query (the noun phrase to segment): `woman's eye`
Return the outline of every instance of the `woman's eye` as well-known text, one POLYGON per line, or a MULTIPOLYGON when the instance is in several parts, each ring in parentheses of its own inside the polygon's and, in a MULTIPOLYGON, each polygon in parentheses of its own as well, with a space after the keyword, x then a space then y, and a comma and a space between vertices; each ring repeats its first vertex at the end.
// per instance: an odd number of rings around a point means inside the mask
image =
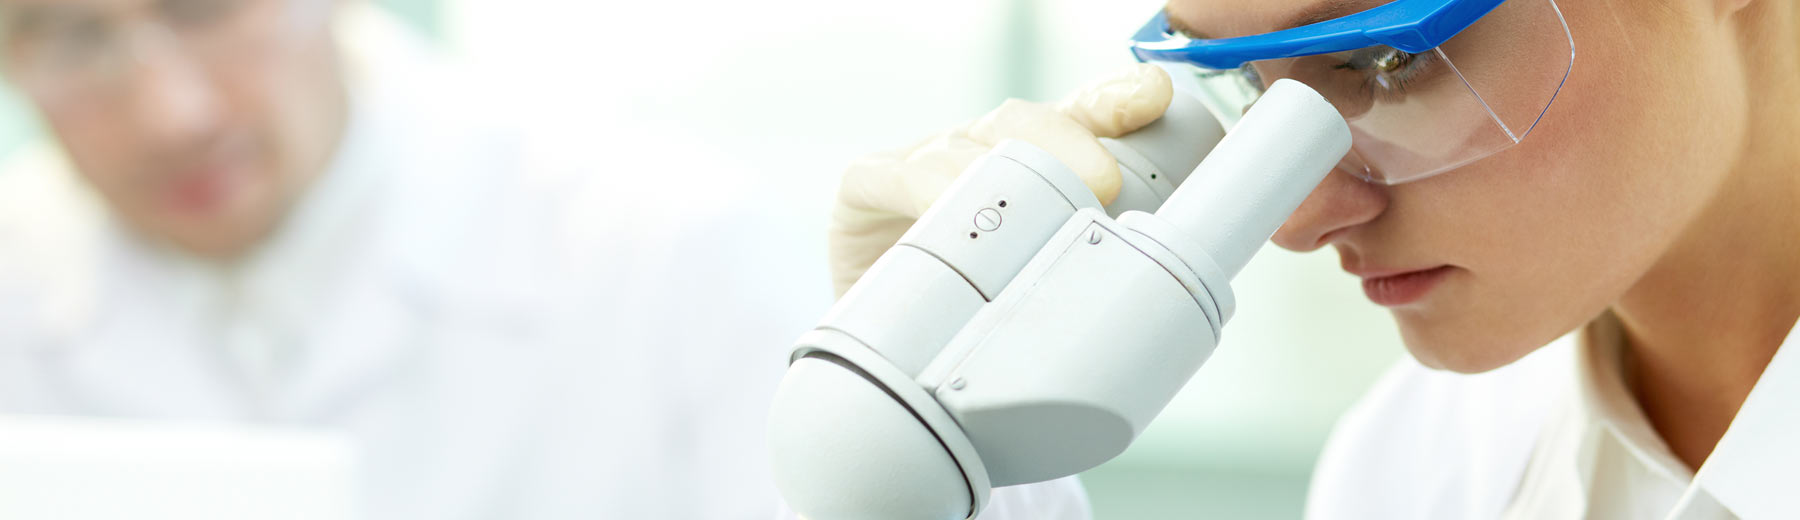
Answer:
POLYGON ((1255 67, 1248 63, 1241 65, 1239 71, 1251 85, 1255 85, 1261 88, 1267 88, 1269 85, 1263 81, 1262 77, 1255 67))
POLYGON ((1403 92, 1420 74, 1429 64, 1431 54, 1414 54, 1390 47, 1376 47, 1353 52, 1346 61, 1334 68, 1360 73, 1366 83, 1367 88, 1384 93, 1398 94, 1403 92))

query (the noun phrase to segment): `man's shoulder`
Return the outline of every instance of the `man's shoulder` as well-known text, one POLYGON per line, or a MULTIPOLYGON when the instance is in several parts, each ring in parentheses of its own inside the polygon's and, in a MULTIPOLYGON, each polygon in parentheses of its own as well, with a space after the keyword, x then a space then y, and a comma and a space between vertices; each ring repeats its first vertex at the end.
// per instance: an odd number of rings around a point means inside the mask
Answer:
POLYGON ((1432 518, 1497 516, 1517 483, 1548 413, 1567 396, 1573 361, 1572 342, 1565 337, 1510 365, 1480 374, 1464 374, 1428 369, 1407 356, 1390 369, 1362 399, 1339 420, 1317 464, 1309 497, 1308 516, 1312 518, 1432 518))
POLYGON ((31 142, 4 154, 0 162, 0 234, 0 243, 17 243, 28 238, 59 235, 65 236, 76 227, 93 225, 101 215, 97 198, 82 184, 61 154, 54 146, 44 142, 31 142))
POLYGON ((26 341, 42 320, 77 301, 91 274, 86 268, 93 265, 107 218, 96 197, 84 187, 53 146, 34 142, 8 153, 0 163, 0 346, 15 345, 26 341))

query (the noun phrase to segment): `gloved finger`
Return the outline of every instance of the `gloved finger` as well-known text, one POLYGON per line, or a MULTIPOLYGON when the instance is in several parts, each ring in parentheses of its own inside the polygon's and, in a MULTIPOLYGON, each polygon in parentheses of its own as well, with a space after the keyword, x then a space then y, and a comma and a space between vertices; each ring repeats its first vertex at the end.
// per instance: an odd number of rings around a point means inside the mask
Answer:
POLYGON ((827 235, 831 279, 836 296, 841 297, 872 265, 884 252, 894 245, 913 223, 914 219, 900 216, 892 213, 878 213, 839 205, 833 209, 832 223, 827 235))
POLYGON ((1044 149, 1078 175, 1103 205, 1116 199, 1122 181, 1115 158, 1098 142, 1098 137, 1117 137, 1158 119, 1170 102, 1173 88, 1165 72, 1152 65, 1138 65, 1125 70, 1075 93, 1055 107, 1011 99, 977 120, 904 149, 868 156, 852 163, 841 184, 829 234, 834 285, 840 295, 921 215, 974 160, 1004 139, 1020 139, 1044 149))
POLYGON ((969 138, 964 128, 958 128, 935 136, 909 148, 874 154, 854 161, 844 175, 838 191, 838 204, 834 206, 828 238, 833 283, 839 297, 868 269, 881 253, 893 245, 916 220, 976 158, 989 151, 990 147, 969 138))
POLYGON ((1167 109, 1172 100, 1173 86, 1167 72, 1155 65, 1140 63, 1121 70, 1106 78, 1077 91, 1059 103, 1057 109, 1099 137, 1118 137, 1136 130, 1158 119, 1167 109))
POLYGON ((1116 160, 1099 142, 1095 134, 1072 118, 1046 105, 1018 100, 1007 100, 1000 107, 974 122, 969 128, 968 135, 976 141, 991 146, 1005 139, 1020 139, 1045 150, 1074 172, 1093 192, 1102 204, 1109 204, 1117 197, 1122 181, 1116 160))
POLYGON ((917 219, 974 160, 990 150, 991 146, 971 139, 964 128, 957 128, 935 136, 908 148, 869 155, 853 161, 843 177, 838 192, 839 206, 917 219))

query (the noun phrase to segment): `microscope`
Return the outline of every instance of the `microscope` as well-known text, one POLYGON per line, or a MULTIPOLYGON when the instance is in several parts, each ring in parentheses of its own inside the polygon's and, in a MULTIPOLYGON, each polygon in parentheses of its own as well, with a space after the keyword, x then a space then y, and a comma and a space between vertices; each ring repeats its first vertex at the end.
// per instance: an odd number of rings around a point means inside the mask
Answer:
POLYGON ((951 520, 976 518, 993 488, 1045 481, 1079 473, 1120 455, 1208 359, 1235 307, 1231 279, 1350 149, 1351 133, 1336 108, 1298 81, 1276 81, 1227 132, 1204 103, 1180 82, 1165 115, 1142 130, 1101 143, 1118 159, 1124 183, 1115 202, 1103 207, 1076 175, 1046 152, 1022 141, 1004 141, 972 164, 796 345, 770 413, 769 431, 775 481, 791 507, 809 520, 951 520))

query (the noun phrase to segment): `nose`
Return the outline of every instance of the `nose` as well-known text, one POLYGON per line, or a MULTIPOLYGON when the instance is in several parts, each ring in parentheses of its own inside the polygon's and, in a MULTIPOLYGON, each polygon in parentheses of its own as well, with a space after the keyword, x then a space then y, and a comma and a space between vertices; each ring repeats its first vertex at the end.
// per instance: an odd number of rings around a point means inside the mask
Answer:
POLYGON ((1328 244, 1343 231, 1373 220, 1388 207, 1388 194, 1384 187, 1364 181, 1339 169, 1331 173, 1302 203, 1298 208, 1273 235, 1272 241, 1286 249, 1303 252, 1317 249, 1328 244))
POLYGON ((165 146, 178 146, 190 143, 214 129, 221 114, 220 100, 206 70, 180 46, 166 40, 154 45, 144 45, 152 42, 141 42, 135 50, 135 60, 122 86, 127 102, 126 121, 139 131, 139 135, 150 144, 165 146))

